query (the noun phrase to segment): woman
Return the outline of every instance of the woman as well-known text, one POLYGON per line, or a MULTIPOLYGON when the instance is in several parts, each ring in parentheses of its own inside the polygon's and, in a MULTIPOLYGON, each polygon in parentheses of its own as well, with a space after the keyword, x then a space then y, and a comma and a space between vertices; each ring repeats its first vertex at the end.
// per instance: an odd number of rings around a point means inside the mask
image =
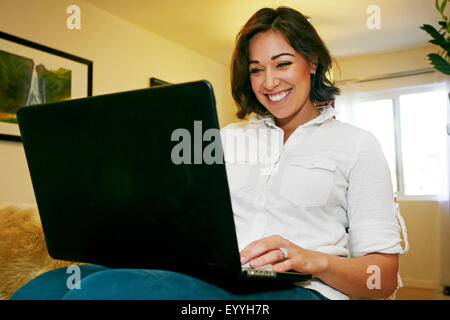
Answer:
POLYGON ((325 77, 331 66, 331 59, 327 49, 312 26, 303 15, 293 9, 281 7, 277 9, 261 9, 249 20, 238 36, 232 63, 232 94, 238 105, 238 118, 244 118, 252 112, 257 115, 246 122, 229 125, 222 131, 236 223, 243 265, 248 262, 252 268, 271 264, 275 272, 291 270, 312 274, 316 280, 302 286, 318 291, 328 298, 346 298, 346 295, 382 298, 388 297, 397 289, 398 254, 402 253, 401 241, 389 170, 378 142, 370 133, 332 119, 335 111, 332 107, 316 107, 333 100, 339 90, 325 77), (231 143, 236 136, 252 159, 233 152, 236 143, 231 143), (256 136, 259 143, 246 143, 256 136), (348 239, 352 258, 348 258, 348 239), (371 282, 378 276, 379 283, 371 282))
POLYGON ((298 299, 344 299, 349 296, 387 297, 393 293, 397 286, 398 255, 402 250, 389 171, 379 145, 372 135, 362 130, 333 120, 333 109, 316 107, 332 100, 338 91, 326 77, 331 65, 329 53, 311 24, 297 11, 282 7, 277 9, 261 9, 250 18, 238 36, 232 63, 232 92, 238 106, 238 118, 244 118, 253 111, 257 116, 248 121, 232 124, 223 129, 224 147, 242 264, 257 267, 271 265, 275 271, 293 270, 314 275, 314 280, 283 290, 267 290, 250 293, 232 293, 197 279, 177 273, 159 270, 113 270, 93 265, 81 266, 81 290, 68 290, 65 280, 67 276, 65 269, 58 269, 37 277, 14 294, 13 299, 47 298, 54 299, 298 299), (243 138, 244 144, 236 146, 230 138, 243 138), (347 259, 349 237, 352 257, 347 259), (373 283, 367 270, 375 270, 373 283), (256 137, 256 144, 248 143, 256 137))

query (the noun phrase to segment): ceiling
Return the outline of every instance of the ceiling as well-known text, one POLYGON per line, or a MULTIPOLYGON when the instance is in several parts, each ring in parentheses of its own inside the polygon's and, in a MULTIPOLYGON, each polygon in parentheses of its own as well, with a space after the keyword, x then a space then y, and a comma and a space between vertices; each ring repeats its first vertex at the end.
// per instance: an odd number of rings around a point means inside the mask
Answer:
POLYGON ((425 23, 436 26, 441 17, 434 6, 435 0, 294 0, 290 1, 270 0, 111 0, 84 0, 91 4, 142 27, 224 64, 229 64, 236 34, 249 17, 260 8, 284 5, 290 6, 311 17, 311 22, 319 33, 334 57, 339 58, 372 54, 425 46, 430 37, 418 27, 425 23), (365 23, 374 12, 367 13, 367 8, 371 5, 376 5, 380 8, 381 20, 381 29, 369 30, 365 23))

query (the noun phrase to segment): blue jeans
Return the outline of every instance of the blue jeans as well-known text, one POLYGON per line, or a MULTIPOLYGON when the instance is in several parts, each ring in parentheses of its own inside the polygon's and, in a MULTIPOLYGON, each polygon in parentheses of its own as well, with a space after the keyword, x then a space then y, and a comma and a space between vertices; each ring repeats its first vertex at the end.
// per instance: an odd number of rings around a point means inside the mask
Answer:
POLYGON ((112 269, 97 265, 81 265, 79 271, 79 288, 69 279, 72 275, 67 268, 56 269, 40 275, 21 287, 11 296, 11 300, 129 300, 233 300, 240 299, 263 300, 325 300, 326 298, 316 291, 300 287, 284 289, 259 291, 248 293, 233 293, 196 278, 175 272, 160 270, 132 269, 112 269))

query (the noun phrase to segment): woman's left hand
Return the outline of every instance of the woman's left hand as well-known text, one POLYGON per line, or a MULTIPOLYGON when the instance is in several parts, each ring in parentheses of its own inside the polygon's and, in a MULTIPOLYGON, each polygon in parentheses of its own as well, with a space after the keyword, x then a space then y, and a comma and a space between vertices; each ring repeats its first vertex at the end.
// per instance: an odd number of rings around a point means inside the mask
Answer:
POLYGON ((242 264, 250 263, 250 267, 255 268, 263 266, 271 263, 273 271, 282 272, 292 270, 303 273, 310 274, 314 276, 319 274, 326 269, 328 263, 327 258, 327 254, 316 251, 308 250, 298 246, 284 238, 278 235, 273 235, 253 242, 244 248, 240 253, 242 264), (285 259, 280 248, 286 249, 287 253, 287 258, 285 259))

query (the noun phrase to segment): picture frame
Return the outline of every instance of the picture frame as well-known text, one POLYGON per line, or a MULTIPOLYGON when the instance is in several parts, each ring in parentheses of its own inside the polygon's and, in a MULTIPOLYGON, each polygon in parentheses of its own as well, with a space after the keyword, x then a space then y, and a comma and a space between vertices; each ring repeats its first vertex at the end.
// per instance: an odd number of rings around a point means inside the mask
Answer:
POLYGON ((0 140, 4 140, 21 142, 20 132, 17 122, 16 113, 19 108, 31 105, 49 103, 92 96, 93 76, 93 62, 89 60, 55 49, 0 31, 0 76, 0 140))

